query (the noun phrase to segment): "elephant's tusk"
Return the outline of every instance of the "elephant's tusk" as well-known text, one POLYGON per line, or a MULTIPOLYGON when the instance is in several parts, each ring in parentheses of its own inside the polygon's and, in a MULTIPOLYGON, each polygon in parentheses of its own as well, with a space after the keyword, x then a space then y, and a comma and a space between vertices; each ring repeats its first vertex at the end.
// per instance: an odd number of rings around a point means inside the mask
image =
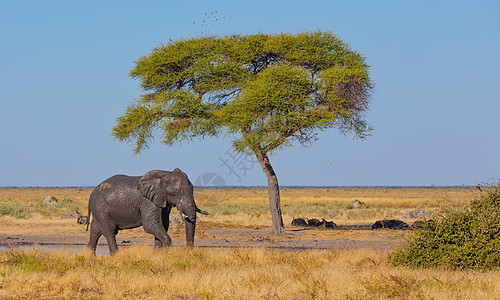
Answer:
POLYGON ((205 215, 209 215, 209 213, 198 208, 196 208, 196 210, 197 212, 202 214, 205 215))
POLYGON ((183 213, 182 212, 180 213, 183 220, 189 219, 189 217, 183 213))

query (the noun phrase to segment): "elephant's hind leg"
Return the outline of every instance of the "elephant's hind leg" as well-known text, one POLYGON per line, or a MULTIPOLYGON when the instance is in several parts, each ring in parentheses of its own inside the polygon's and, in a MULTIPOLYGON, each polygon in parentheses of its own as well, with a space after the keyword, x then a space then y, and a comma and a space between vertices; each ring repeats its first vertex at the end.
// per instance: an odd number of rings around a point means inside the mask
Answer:
POLYGON ((104 225, 102 229, 102 234, 106 239, 108 244, 109 250, 111 255, 115 254, 118 250, 116 239, 117 230, 115 226, 107 225, 109 226, 104 225))
POLYGON ((95 219, 93 220, 92 220, 90 228, 90 237, 89 241, 88 246, 93 253, 95 254, 96 249, 99 238, 102 236, 102 233, 99 227, 99 225, 96 221, 95 219))
POLYGON ((110 254, 114 254, 118 249, 116 241, 116 227, 108 222, 103 221, 103 219, 94 218, 91 223, 91 227, 89 243, 88 245, 91 250, 95 253, 96 248, 98 240, 103 234, 106 239, 109 247, 110 254), (101 222, 96 221, 100 220, 101 222))

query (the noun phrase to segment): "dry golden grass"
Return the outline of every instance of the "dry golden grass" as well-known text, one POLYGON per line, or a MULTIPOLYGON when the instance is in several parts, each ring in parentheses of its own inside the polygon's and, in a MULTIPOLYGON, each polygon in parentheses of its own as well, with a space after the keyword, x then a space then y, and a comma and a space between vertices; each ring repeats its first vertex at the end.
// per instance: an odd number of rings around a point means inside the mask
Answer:
MULTIPOLYGON (((406 188, 394 187, 335 187, 313 188, 289 188, 283 187, 281 191, 282 204, 287 205, 300 203, 316 205, 322 205, 334 201, 345 203, 357 199, 371 205, 378 204, 388 204, 401 207, 412 207, 423 203, 434 206, 439 205, 448 199, 462 202, 469 199, 474 194, 475 189, 468 187, 410 187, 406 188)), ((41 200, 47 196, 52 196, 60 199, 69 198, 76 202, 86 203, 93 188, 0 188, 0 202, 13 202, 36 201, 41 200)), ((227 202, 234 203, 268 204, 267 188, 195 188, 195 198, 200 205, 208 203, 223 203, 227 202)))
POLYGON ((176 247, 156 252, 150 247, 132 247, 119 252, 116 256, 93 256, 89 254, 51 253, 40 251, 28 252, 0 252, 0 299, 86 298, 119 299, 331 299, 496 299, 500 293, 500 271, 483 272, 455 271, 443 269, 419 270, 392 266, 387 263, 387 253, 373 250, 286 251, 263 249, 193 249, 176 247))
MULTIPOLYGON (((82 253, 31 251, 0 251, 0 299, 88 298, 93 299, 356 299, 496 299, 500 293, 500 271, 480 272, 441 269, 419 270, 392 266, 387 262, 388 252, 377 250, 353 250, 293 251, 262 249, 208 249, 175 247, 159 251, 147 246, 122 247, 116 256, 100 255, 94 256, 87 252, 82 253)), ((433 211, 448 207, 464 206, 477 192, 469 188, 314 188, 300 189, 282 188, 283 219, 287 226, 295 216, 314 217, 332 220, 341 225, 366 224, 383 217, 400 217, 404 211, 418 207, 433 211), (351 209, 347 206, 355 198, 369 205, 369 209, 351 209)), ((267 190, 259 188, 239 189, 213 189, 196 189, 195 197, 199 206, 211 212, 211 216, 200 216, 198 237, 209 238, 208 227, 219 227, 228 230, 232 227, 269 228, 272 220, 266 211, 268 206, 267 190)), ((77 225, 74 219, 66 219, 34 213, 31 218, 21 220, 7 215, 0 218, 0 235, 58 235, 87 236, 83 225, 77 225)), ((74 203, 87 203, 91 189, 0 189, 0 203, 18 203, 33 208, 48 195, 74 203)), ((362 240, 401 239, 401 231, 309 230, 303 232, 301 239, 330 239, 362 240)), ((152 238, 140 229, 124 231, 119 236, 152 238)), ((169 234, 182 239, 183 229, 169 234)), ((293 235, 274 239, 293 239, 293 235)))
POLYGON ((30 203, 42 201, 45 197, 50 196, 60 199, 68 198, 78 203, 84 203, 88 202, 88 198, 93 189, 87 188, 0 188, 0 202, 19 203, 30 203))
MULTIPOLYGON (((281 195, 281 201, 283 205, 291 205, 301 203, 311 205, 322 205, 333 202, 337 202, 347 204, 357 199, 369 205, 373 205, 380 204, 404 208, 413 207, 420 205, 439 206, 444 202, 449 200, 454 202, 467 200, 474 194, 475 190, 468 187, 439 187, 435 188, 427 187, 410 187, 406 188, 396 187, 334 187, 312 188, 285 188, 280 189, 281 195)), ((267 204, 268 200, 267 189, 263 188, 203 188, 195 190, 195 198, 200 205, 211 202, 220 203, 228 202, 233 203, 267 204)))
POLYGON ((34 217, 27 219, 19 219, 9 216, 0 217, 0 235, 59 235, 63 234, 70 235, 80 235, 85 233, 82 230, 83 226, 75 226, 76 224, 75 219, 48 218, 36 215, 34 217))

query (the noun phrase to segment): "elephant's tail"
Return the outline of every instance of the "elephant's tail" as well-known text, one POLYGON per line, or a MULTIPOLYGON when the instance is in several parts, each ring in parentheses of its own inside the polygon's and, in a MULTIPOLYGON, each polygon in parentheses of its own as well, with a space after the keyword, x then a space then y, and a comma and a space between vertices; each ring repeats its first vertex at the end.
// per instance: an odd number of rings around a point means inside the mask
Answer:
POLYGON ((86 231, 90 230, 89 229, 90 220, 91 214, 90 204, 88 207, 88 216, 86 222, 87 228, 86 226, 86 231))

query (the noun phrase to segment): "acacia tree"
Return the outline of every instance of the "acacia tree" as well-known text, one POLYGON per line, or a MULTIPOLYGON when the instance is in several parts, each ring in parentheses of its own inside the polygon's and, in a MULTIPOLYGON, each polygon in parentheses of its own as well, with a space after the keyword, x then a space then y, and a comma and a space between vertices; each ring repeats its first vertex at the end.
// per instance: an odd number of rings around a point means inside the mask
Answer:
POLYGON ((137 60, 129 76, 140 81, 144 94, 126 109, 125 114, 118 118, 112 133, 117 140, 129 142, 135 141, 135 154, 145 149, 152 140, 154 132, 159 132, 162 143, 171 146, 178 142, 209 137, 234 136, 233 147, 236 152, 255 155, 267 177, 270 208, 272 217, 272 233, 278 235, 284 232, 280 206, 280 197, 278 180, 269 160, 270 154, 297 142, 304 146, 315 140, 318 132, 335 127, 343 133, 352 132, 357 137, 363 139, 368 136, 371 128, 364 119, 373 88, 369 76, 369 67, 361 54, 350 49, 349 45, 329 32, 316 31, 293 34, 266 34, 199 37, 175 41, 157 47, 150 53, 137 60))

